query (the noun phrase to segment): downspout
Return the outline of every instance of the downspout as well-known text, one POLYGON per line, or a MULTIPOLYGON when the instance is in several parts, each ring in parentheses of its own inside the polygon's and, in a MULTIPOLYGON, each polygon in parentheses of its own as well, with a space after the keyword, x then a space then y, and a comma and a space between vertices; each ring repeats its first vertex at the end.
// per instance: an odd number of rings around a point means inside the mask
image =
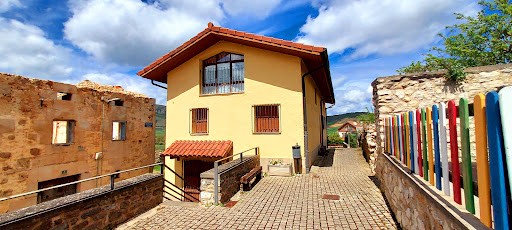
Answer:
POLYGON ((306 92, 305 79, 305 77, 312 74, 312 73, 321 69, 325 66, 324 65, 323 63, 322 65, 310 71, 303 74, 301 78, 302 80, 302 86, 303 104, 303 108, 304 128, 304 150, 306 165, 306 173, 308 174, 310 170, 309 161, 308 137, 307 118, 306 92))
POLYGON ((324 145, 324 129, 326 128, 324 124, 323 111, 324 104, 324 100, 322 98, 320 101, 320 120, 321 118, 320 125, 321 123, 320 141, 322 148, 324 145))

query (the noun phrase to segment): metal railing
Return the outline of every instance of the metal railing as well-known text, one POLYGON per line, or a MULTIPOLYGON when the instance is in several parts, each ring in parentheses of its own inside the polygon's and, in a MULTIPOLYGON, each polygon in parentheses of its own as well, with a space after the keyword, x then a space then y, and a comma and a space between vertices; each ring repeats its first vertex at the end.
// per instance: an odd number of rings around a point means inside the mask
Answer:
MULTIPOLYGON (((214 162, 214 204, 218 206, 219 198, 218 200, 219 183, 218 185, 219 179, 219 175, 226 171, 227 171, 238 166, 239 165, 234 165, 231 167, 225 169, 221 172, 219 172, 219 162, 221 165, 223 161, 233 158, 235 156, 239 155, 240 163, 243 163, 243 154, 254 150, 254 155, 252 156, 257 156, 259 153, 259 147, 253 147, 237 154, 226 157, 218 160, 214 162)), ((234 160, 228 162, 230 162, 235 161, 235 159, 232 159, 234 160)), ((237 159, 236 159, 237 162, 239 160, 237 159)))
MULTIPOLYGON (((199 200, 186 192, 185 190, 165 179, 164 178, 164 183, 166 182, 168 183, 174 187, 180 192, 175 191, 174 189, 164 184, 164 187, 168 189, 174 193, 174 194, 172 194, 164 190, 164 194, 165 193, 175 198, 175 199, 184 201, 186 199, 192 202, 196 201, 200 201, 199 200), (179 198, 174 195, 175 194, 181 195, 182 199, 179 198), (188 195, 190 197, 188 197, 184 195, 188 195)), ((171 172, 176 176, 182 180, 183 182, 184 187, 187 186, 193 187, 182 177, 182 176, 177 173, 167 165, 164 164, 164 167, 171 172)))
MULTIPOLYGON (((142 169, 152 167, 159 165, 163 165, 163 163, 156 163, 154 164, 148 165, 130 169, 119 171, 112 173, 102 175, 89 178, 76 181, 58 185, 42 189, 40 189, 28 192, 10 196, 8 197, 0 198, 0 202, 25 196, 30 195, 49 190, 63 187, 76 184, 93 180, 99 179, 110 176, 110 191, 115 189, 114 185, 115 179, 119 174, 123 173, 142 169)), ((163 174, 163 167, 161 167, 160 170, 160 174, 163 174)))

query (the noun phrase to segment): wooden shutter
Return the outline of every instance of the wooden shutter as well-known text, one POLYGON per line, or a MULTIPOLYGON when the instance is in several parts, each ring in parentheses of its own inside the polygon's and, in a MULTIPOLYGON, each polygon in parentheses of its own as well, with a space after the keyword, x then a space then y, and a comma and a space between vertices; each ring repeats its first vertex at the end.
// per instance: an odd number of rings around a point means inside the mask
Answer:
POLYGON ((195 108, 197 109, 192 109, 192 133, 197 134, 201 134, 208 133, 208 109, 206 108, 195 108))
POLYGON ((261 106, 256 106, 254 107, 255 117, 255 132, 258 133, 277 133, 280 131, 279 126, 279 106, 277 105, 259 105, 261 106))

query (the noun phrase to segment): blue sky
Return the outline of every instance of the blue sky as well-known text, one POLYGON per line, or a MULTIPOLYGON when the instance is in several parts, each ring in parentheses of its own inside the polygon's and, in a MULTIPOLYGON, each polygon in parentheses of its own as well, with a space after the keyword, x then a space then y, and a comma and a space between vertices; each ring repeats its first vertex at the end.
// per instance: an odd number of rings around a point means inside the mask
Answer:
POLYGON ((156 98, 159 105, 165 102, 165 90, 152 86, 148 80, 138 77, 136 72, 160 56, 172 50, 205 28, 209 22, 225 27, 308 44, 327 47, 330 57, 331 72, 337 104, 327 111, 329 115, 366 110, 371 107, 372 90, 370 84, 376 77, 394 75, 397 69, 421 58, 432 46, 439 45, 440 40, 436 35, 445 31, 445 26, 456 23, 454 12, 475 16, 480 6, 473 0, 259 0, 202 0, 200 4, 196 1, 178 0, 58 0, 0 0, 0 71, 30 77, 65 82, 74 84, 87 79, 105 84, 120 85, 129 90, 139 92, 156 98))

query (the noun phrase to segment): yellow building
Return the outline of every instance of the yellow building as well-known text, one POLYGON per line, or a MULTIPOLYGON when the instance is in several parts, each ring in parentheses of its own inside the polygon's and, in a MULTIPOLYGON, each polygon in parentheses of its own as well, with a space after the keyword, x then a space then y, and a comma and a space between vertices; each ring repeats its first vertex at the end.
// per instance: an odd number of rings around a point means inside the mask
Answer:
MULTIPOLYGON (((286 163, 293 163, 292 146, 298 144, 301 148, 301 172, 307 172, 317 156, 327 143, 326 124, 326 103, 334 104, 334 96, 330 75, 327 49, 218 27, 210 23, 206 29, 179 47, 158 59, 138 73, 142 77, 167 84, 167 103, 166 146, 176 145, 180 151, 173 153, 168 148, 165 161, 166 165, 186 180, 191 187, 199 186, 197 179, 199 171, 213 167, 211 162, 221 158, 227 154, 235 154, 258 146, 264 172, 269 160, 281 160, 286 163), (213 141, 221 141, 218 147, 212 146, 203 149, 206 140, 213 141), (214 151, 218 149, 218 153, 206 154, 197 152, 214 151), (177 146, 185 141, 189 146, 178 147, 177 146)), ((167 178, 182 187, 179 177, 167 178)))

